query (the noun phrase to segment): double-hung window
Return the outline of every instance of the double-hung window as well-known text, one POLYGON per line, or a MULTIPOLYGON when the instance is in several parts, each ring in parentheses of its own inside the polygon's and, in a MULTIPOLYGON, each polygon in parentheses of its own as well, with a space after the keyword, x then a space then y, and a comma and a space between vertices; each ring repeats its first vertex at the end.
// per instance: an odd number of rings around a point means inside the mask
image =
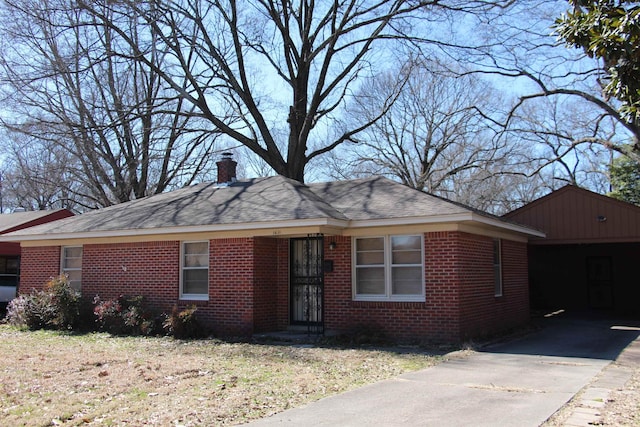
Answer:
POLYGON ((66 275, 72 288, 79 292, 81 291, 82 273, 82 260, 83 250, 82 246, 66 246, 62 247, 61 260, 61 273, 66 275))
POLYGON ((387 235, 388 236, 354 238, 354 283, 353 296, 357 300, 420 301, 424 301, 424 268, 423 235, 387 235))
POLYGON ((494 293, 496 297, 502 296, 503 292, 502 273, 502 262, 501 243, 500 239, 493 239, 493 265, 494 287, 494 293))
POLYGON ((181 253, 181 272, 180 299, 207 300, 209 295, 209 241, 199 241, 197 242, 183 242, 181 253))

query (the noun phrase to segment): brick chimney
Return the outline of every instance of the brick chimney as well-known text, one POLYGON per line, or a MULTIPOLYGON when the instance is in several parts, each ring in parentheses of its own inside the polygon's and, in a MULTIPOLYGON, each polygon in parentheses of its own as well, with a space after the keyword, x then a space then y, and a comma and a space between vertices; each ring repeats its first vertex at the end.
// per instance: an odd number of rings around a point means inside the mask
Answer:
POLYGON ((216 162, 217 168, 217 184, 229 184, 236 181, 236 170, 237 162, 232 159, 232 153, 228 152, 224 152, 220 161, 216 162))

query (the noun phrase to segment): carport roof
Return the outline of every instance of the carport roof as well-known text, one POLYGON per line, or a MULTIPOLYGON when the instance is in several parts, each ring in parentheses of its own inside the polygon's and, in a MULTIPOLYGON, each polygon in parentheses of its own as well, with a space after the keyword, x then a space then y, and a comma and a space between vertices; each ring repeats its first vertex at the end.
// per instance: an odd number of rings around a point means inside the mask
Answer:
POLYGON ((543 245, 552 244, 570 244, 640 242, 640 207, 574 186, 567 185, 520 208, 508 213, 503 217, 517 223, 543 231, 546 235, 546 239, 532 239, 531 243, 543 245))

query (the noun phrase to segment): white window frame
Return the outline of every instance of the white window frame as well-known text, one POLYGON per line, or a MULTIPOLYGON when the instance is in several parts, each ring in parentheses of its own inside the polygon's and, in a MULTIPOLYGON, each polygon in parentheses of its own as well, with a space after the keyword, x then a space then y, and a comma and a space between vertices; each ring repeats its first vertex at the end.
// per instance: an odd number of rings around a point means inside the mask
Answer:
POLYGON ((69 280, 71 287, 81 293, 82 285, 82 271, 83 245, 73 245, 71 246, 62 246, 60 256, 60 270, 61 274, 67 274, 70 279, 69 280), (79 247, 82 251, 80 259, 80 267, 76 268, 66 266, 66 262, 68 258, 66 255, 66 249, 74 249, 79 247), (80 271, 80 281, 72 281, 68 272, 72 271, 80 271))
POLYGON ((209 284, 210 268, 210 242, 207 240, 196 240, 194 241, 182 241, 180 247, 180 269, 179 298, 182 300, 188 300, 209 301, 209 290, 210 282, 209 284), (187 270, 203 270, 207 269, 207 293, 205 294, 183 293, 184 280, 184 272, 187 270), (185 267, 184 263, 185 257, 185 245, 195 243, 207 243, 207 267, 185 267))
POLYGON ((494 238, 492 242, 492 269, 494 280, 494 297, 503 297, 503 288, 502 265, 502 241, 498 238, 494 238), (497 255, 496 252, 496 247, 497 249, 497 255))
POLYGON ((424 243, 424 234, 391 234, 386 235, 359 236, 352 238, 352 297, 354 301, 379 301, 402 302, 425 302, 425 266, 424 243), (392 280, 393 269, 392 256, 393 255, 391 242, 393 237, 420 237, 420 254, 421 264, 401 264, 402 266, 411 267, 420 267, 421 275, 421 293, 412 295, 392 295, 392 288, 393 285, 392 280), (384 241, 384 274, 385 290, 384 294, 357 294, 357 239, 367 239, 369 238, 382 238, 384 241))

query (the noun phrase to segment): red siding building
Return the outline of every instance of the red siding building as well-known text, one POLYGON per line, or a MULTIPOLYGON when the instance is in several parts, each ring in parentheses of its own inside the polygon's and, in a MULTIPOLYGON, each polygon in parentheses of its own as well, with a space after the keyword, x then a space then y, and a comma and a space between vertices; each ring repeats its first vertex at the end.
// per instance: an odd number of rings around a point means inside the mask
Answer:
MULTIPOLYGON (((0 241, 0 304, 4 304, 15 297, 18 280, 20 273, 20 261, 21 251, 20 244, 15 242, 4 242, 0 241)), ((74 215, 66 209, 52 211, 35 211, 17 212, 9 214, 0 214, 0 235, 5 234, 68 217, 74 215)))

